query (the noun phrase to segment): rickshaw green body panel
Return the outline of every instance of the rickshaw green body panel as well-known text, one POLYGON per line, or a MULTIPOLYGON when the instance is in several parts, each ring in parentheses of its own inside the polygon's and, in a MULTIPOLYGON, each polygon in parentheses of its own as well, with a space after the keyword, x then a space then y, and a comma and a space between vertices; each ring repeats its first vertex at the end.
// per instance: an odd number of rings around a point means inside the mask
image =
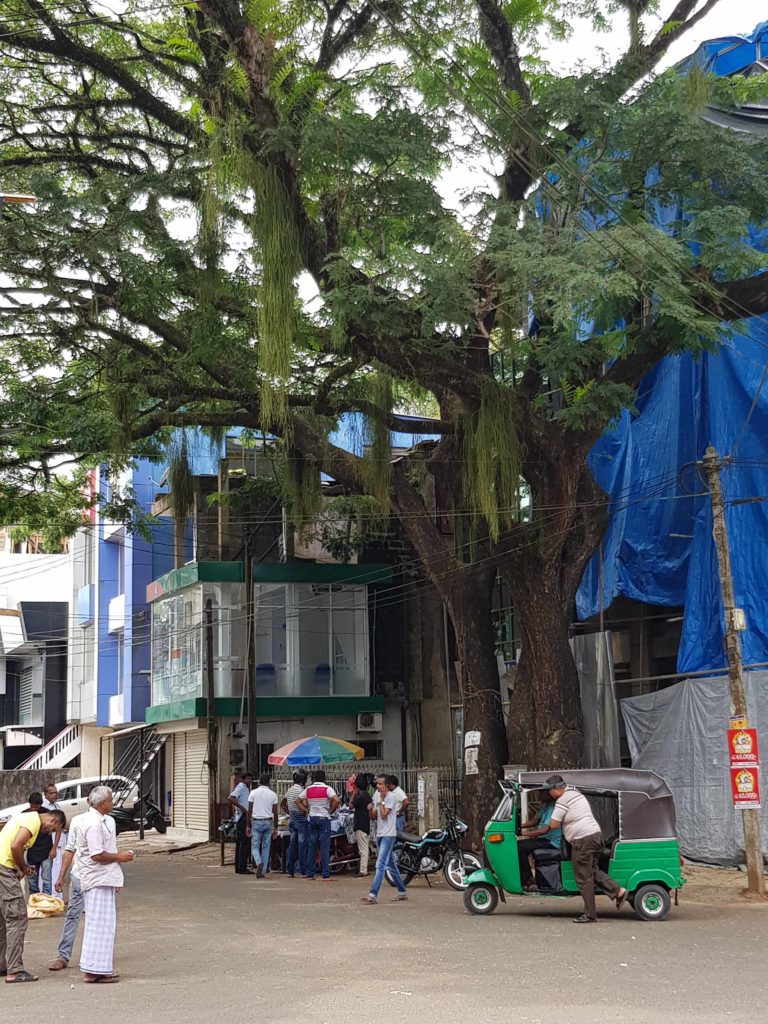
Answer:
POLYGON ((467 876, 466 883, 467 886, 474 884, 485 883, 489 884, 497 888, 499 887, 499 881, 490 869, 485 868, 474 871, 471 875, 467 876))

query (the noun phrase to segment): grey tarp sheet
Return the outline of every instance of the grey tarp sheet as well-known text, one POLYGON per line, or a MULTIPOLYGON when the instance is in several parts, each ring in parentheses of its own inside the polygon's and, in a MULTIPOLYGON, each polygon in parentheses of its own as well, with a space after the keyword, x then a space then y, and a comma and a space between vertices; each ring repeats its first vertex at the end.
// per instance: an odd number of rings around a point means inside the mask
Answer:
POLYGON ((620 747, 618 713, 616 700, 611 637, 610 632, 597 632, 574 636, 570 642, 579 677, 584 727, 584 766, 590 768, 612 768, 620 765, 620 747))
MULTIPOLYGON (((659 692, 621 700, 621 705, 633 767, 655 771, 665 779, 674 796, 681 850, 687 858, 729 866, 744 862, 741 812, 732 809, 726 732, 730 713, 729 691, 726 676, 701 679, 689 679, 659 692)), ((765 812, 768 778, 765 764, 768 759, 768 671, 745 673, 749 724, 758 729, 762 741, 760 779, 763 807, 760 812, 764 856, 768 851, 768 816, 765 812)))

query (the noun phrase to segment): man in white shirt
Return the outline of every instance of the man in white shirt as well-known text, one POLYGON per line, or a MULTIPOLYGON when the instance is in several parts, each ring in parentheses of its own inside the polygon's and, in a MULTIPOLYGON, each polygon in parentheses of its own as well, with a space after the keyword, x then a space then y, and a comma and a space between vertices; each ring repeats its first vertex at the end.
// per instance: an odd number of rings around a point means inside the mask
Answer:
POLYGON ((256 878, 261 878, 269 872, 269 859, 272 839, 277 838, 278 810, 278 796, 269 786, 270 775, 265 773, 260 776, 259 785, 249 795, 248 806, 247 835, 251 837, 251 855, 256 868, 256 878))
POLYGON ((299 770, 293 773, 293 784, 287 791, 280 805, 281 809, 289 814, 289 825, 290 841, 286 859, 285 871, 291 877, 295 877, 297 863, 300 876, 306 875, 306 854, 308 842, 308 822, 307 817, 297 805, 297 801, 306 786, 307 776, 304 771, 299 770))
POLYGON ((584 901, 585 913, 574 919, 574 923, 592 923, 596 921, 595 882, 614 899, 619 909, 627 898, 627 890, 621 887, 599 868, 598 857, 603 845, 603 839, 599 825, 585 796, 576 789, 568 787, 561 775, 553 775, 545 781, 544 786, 556 802, 548 825, 551 830, 562 827, 564 838, 572 847, 572 863, 574 878, 584 901))
POLYGON ((395 775, 387 775, 388 788, 395 798, 396 804, 396 826, 398 831, 403 831, 405 827, 405 814, 409 801, 407 794, 400 786, 398 777, 395 775))
MULTIPOLYGON (((69 900, 56 958, 49 966, 49 971, 59 971, 66 968, 71 958, 73 947, 80 921, 84 911, 84 898, 79 879, 79 856, 77 850, 80 830, 88 818, 87 812, 71 818, 69 826, 60 872, 54 883, 54 889, 57 895, 63 894, 65 880, 71 866, 71 880, 69 900)), ((114 826, 114 819, 108 819, 114 826)))
POLYGON ((375 905, 378 901, 378 893, 384 878, 385 872, 389 868, 397 889, 397 894, 394 898, 394 902, 404 901, 408 898, 405 886, 400 875, 396 859, 392 856, 396 840, 397 824, 396 825, 397 803, 395 795, 390 788, 390 776, 379 776, 376 782, 377 789, 369 806, 370 817, 377 822, 376 829, 377 857, 375 872, 369 894, 360 900, 367 905, 375 905))
POLYGON ((296 798, 296 804, 302 812, 308 815, 309 835, 305 878, 313 880, 316 872, 318 851, 319 851, 322 877, 324 881, 333 881, 330 875, 330 858, 331 816, 339 806, 339 799, 334 789, 326 784, 326 776, 323 770, 319 769, 313 772, 312 783, 296 798))
POLYGON ((241 775, 240 780, 229 796, 229 803, 232 809, 236 827, 235 874, 250 874, 248 867, 248 862, 250 854, 250 840, 247 835, 248 815, 248 801, 253 781, 253 773, 247 772, 241 775))
POLYGON ((114 820, 110 816, 113 804, 113 792, 108 786, 96 786, 87 797, 90 807, 79 830, 76 851, 79 856, 79 875, 81 888, 84 894, 85 926, 81 955, 80 968, 85 983, 113 983, 119 980, 113 969, 113 957, 116 926, 116 893, 125 884, 121 864, 134 860, 134 851, 118 852, 114 820))

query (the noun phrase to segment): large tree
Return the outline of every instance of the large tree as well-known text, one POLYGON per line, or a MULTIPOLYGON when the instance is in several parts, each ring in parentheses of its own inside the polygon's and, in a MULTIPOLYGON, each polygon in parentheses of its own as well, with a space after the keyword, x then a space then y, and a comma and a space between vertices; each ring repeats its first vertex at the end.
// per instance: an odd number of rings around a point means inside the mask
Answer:
POLYGON ((391 508, 451 614, 462 671, 466 728, 482 732, 478 775, 467 778, 466 801, 481 822, 507 749, 490 617, 491 587, 499 571, 511 585, 523 646, 509 718, 509 757, 541 768, 580 763, 581 701, 567 638, 575 590, 604 528, 607 507, 585 464, 590 447, 622 407, 631 406, 642 376, 664 355, 718 344, 720 326, 768 310, 768 276, 746 230, 768 212, 766 143, 733 136, 700 115, 707 103, 734 105, 760 90, 761 80, 714 82, 701 73, 653 75, 659 60, 718 0, 678 0, 659 22, 649 2, 521 0, 208 0, 148 8, 130 0, 120 16, 84 1, 7 0, 0 15, 0 173, 7 188, 34 190, 40 201, 4 216, 0 244, 3 290, 3 462, 8 500, 45 482, 56 458, 111 459, 155 449, 173 427, 242 425, 283 439, 286 485, 298 523, 314 514, 319 470, 391 508), (558 76, 543 59, 540 39, 567 38, 570 19, 590 17, 598 31, 616 9, 628 19, 631 45, 619 61, 558 76), (399 412, 415 404, 438 443, 390 466, 388 431, 403 424, 399 412), (353 455, 327 443, 333 422, 344 412, 361 413, 367 425, 367 450, 353 455), (433 494, 457 524, 454 537, 439 531, 433 494), (464 201, 448 186, 459 177, 464 201))

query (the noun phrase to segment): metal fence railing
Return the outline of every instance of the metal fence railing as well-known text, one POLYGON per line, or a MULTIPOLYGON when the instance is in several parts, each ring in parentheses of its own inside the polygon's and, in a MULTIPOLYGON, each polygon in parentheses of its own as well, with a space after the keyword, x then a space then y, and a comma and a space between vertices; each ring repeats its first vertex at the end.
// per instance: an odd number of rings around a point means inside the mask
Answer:
MULTIPOLYGON (((417 815, 417 781, 419 773, 425 770, 437 771, 438 775, 438 796, 441 805, 446 805, 456 812, 460 795, 460 779, 456 776, 454 767, 445 765, 413 766, 372 760, 324 766, 327 784, 333 787, 339 796, 343 798, 349 777, 360 773, 373 775, 390 774, 397 776, 400 785, 408 795, 410 801, 406 816, 407 822, 415 822, 417 815)), ((296 768, 281 766, 272 769, 273 787, 281 800, 292 783, 292 776, 296 768)), ((306 771, 311 774, 312 768, 308 767, 306 771)))

